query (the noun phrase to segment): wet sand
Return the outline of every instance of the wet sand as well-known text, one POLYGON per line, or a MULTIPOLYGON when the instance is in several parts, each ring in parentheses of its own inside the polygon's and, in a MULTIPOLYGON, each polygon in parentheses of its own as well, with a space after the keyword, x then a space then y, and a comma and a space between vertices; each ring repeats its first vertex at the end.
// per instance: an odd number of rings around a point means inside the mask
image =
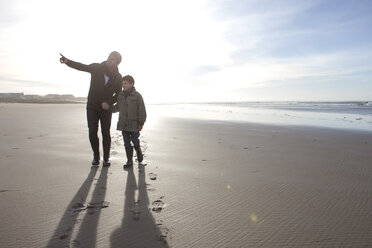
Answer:
POLYGON ((0 104, 1 123, 0 127, 0 204, 2 208, 0 215, 0 247, 223 247, 372 247, 372 133, 319 128, 275 126, 206 120, 195 120, 160 116, 149 107, 149 120, 142 133, 141 144, 145 153, 146 165, 135 165, 132 170, 123 171, 125 156, 121 134, 115 130, 115 116, 112 125, 112 165, 108 168, 91 168, 90 162, 92 158, 88 137, 85 116, 85 105, 0 104))

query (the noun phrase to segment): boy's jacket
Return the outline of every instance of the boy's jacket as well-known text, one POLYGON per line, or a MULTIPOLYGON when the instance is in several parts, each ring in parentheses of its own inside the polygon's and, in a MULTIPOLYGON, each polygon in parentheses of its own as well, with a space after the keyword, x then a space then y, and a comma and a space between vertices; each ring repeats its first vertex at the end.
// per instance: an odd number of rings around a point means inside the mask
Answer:
POLYGON ((127 97, 123 90, 118 95, 117 100, 117 104, 113 108, 113 112, 119 112, 119 117, 117 125, 117 130, 124 131, 138 131, 138 125, 143 126, 146 120, 146 110, 145 106, 144 101, 140 93, 138 93, 134 87, 127 97))

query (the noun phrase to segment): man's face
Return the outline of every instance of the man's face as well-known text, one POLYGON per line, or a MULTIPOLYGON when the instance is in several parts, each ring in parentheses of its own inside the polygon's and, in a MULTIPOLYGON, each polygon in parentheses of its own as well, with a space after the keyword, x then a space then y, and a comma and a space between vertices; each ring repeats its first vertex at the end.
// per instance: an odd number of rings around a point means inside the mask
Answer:
POLYGON ((116 57, 115 56, 111 54, 108 58, 106 62, 106 66, 111 70, 113 69, 119 64, 116 57))
POLYGON ((126 80, 123 80, 122 83, 123 90, 126 91, 130 90, 133 86, 133 84, 132 84, 126 80))

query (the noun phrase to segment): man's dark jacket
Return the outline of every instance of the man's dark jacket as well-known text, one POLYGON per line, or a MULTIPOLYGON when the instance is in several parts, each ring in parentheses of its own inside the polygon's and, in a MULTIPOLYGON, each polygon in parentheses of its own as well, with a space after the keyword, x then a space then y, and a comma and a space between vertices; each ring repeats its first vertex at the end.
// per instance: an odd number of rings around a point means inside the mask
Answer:
POLYGON ((117 100, 117 96, 120 91, 121 93, 122 86, 122 82, 121 84, 122 77, 117 68, 110 74, 105 74, 110 77, 106 86, 104 74, 105 70, 105 62, 101 63, 95 63, 87 65, 69 60, 66 64, 70 67, 82 71, 89 72, 91 75, 91 79, 87 102, 87 107, 96 109, 97 110, 102 110, 101 104, 106 101, 110 106, 114 104, 117 100))

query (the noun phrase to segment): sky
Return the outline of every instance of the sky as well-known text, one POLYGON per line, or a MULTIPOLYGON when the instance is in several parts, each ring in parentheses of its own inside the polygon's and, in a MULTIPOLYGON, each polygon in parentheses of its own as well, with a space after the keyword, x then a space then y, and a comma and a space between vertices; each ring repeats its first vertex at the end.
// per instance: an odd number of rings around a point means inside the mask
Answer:
POLYGON ((118 68, 122 75, 132 75, 135 79, 137 89, 148 103, 185 102, 261 101, 371 101, 372 83, 372 1, 366 0, 269 0, 139 0, 135 1, 125 0, 67 0, 61 1, 39 0, 0 0, 0 92, 23 92, 27 94, 73 94, 77 96, 87 96, 91 74, 74 70, 59 62, 59 52, 71 60, 87 64, 104 62, 111 51, 119 51, 124 58, 118 68))

